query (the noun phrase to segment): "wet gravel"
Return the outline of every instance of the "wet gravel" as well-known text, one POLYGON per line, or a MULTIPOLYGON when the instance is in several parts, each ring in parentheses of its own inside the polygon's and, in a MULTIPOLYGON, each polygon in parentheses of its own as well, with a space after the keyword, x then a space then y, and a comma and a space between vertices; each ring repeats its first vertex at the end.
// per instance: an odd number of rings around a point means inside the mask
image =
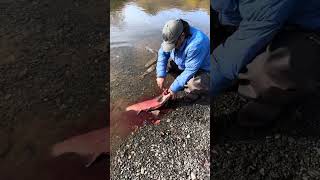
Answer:
MULTIPOLYGON (((300 179, 307 180, 320 179, 320 138, 313 136, 306 136, 290 134, 274 130, 261 138, 256 138, 241 140, 229 140, 223 143, 215 144, 212 143, 210 156, 208 151, 210 140, 209 134, 214 134, 209 128, 210 111, 208 105, 201 105, 197 104, 186 106, 179 104, 176 109, 162 119, 160 125, 156 126, 146 126, 141 128, 132 134, 111 157, 111 179, 209 179, 210 172, 210 179, 242 180, 253 179, 300 179), (209 160, 211 155, 211 164, 209 160)), ((214 122, 217 116, 230 114, 239 110, 246 101, 238 96, 236 93, 227 93, 219 97, 214 101, 211 112, 211 121, 214 122)), ((299 130, 303 127, 297 127, 299 130)))
MULTIPOLYGON (((253 138, 245 140, 232 140, 212 146, 211 157, 211 179, 242 180, 255 179, 304 179, 302 180, 320 179, 320 139, 314 136, 309 136, 295 135, 288 133, 291 129, 288 128, 286 133, 281 131, 273 131, 258 139, 253 138)), ((239 109, 244 102, 234 93, 227 93, 216 100, 212 108, 212 117, 211 121, 214 122, 216 117, 222 114, 229 114, 239 109)), ((307 130, 306 127, 300 126, 294 128, 307 130)))
MULTIPOLYGON (((104 0, 98 1, 91 0, 84 2, 76 0, 5 0, 0 2, 0 137, 0 172, 2 179, 48 179, 52 177, 48 171, 44 178, 40 178, 40 173, 44 174, 46 172, 34 170, 43 167, 44 159, 47 159, 51 145, 72 135, 88 131, 106 125, 106 105, 109 89, 106 88, 107 84, 109 48, 107 43, 109 39, 108 16, 107 10, 109 1, 104 0)), ((59 177, 63 174, 53 173, 59 177)), ((80 171, 77 176, 82 176, 80 171)))
POLYGON ((212 179, 282 179, 320 179, 320 140, 318 139, 299 137, 301 138, 296 138, 284 135, 276 134, 273 136, 267 136, 263 141, 249 142, 244 142, 238 143, 236 142, 219 145, 214 147, 215 152, 212 156, 212 179))
POLYGON ((23 0, 17 1, 7 0, 0 3, 1 14, 0 15, 0 21, 3 25, 0 28, 0 35, 1 39, 0 46, 0 120, 1 118, 0 127, 5 127, 14 126, 14 124, 17 114, 26 111, 34 111, 40 107, 45 107, 48 113, 56 114, 68 112, 70 118, 74 118, 84 109, 88 109, 87 104, 101 101, 106 102, 106 92, 105 87, 107 79, 107 63, 106 59, 109 55, 109 51, 106 44, 108 31, 107 24, 103 7, 107 4, 103 1, 99 2, 89 2, 83 3, 79 1, 57 1, 47 0, 43 1, 33 0, 23 0))
POLYGON ((209 179, 210 169, 209 157, 210 151, 210 109, 209 105, 194 104, 185 106, 183 105, 179 106, 173 111, 167 114, 161 121, 159 125, 150 125, 139 128, 139 130, 131 134, 118 150, 111 155, 111 179, 198 179, 209 179))

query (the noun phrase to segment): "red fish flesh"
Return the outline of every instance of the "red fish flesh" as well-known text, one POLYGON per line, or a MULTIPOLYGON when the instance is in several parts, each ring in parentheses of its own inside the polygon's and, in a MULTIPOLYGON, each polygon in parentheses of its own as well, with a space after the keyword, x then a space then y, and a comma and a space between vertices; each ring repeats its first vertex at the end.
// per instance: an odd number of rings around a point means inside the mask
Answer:
POLYGON ((145 111, 149 111, 157 109, 164 105, 170 98, 170 95, 168 91, 166 89, 161 95, 152 99, 148 100, 138 103, 137 103, 126 108, 126 111, 134 111, 138 112, 145 111))

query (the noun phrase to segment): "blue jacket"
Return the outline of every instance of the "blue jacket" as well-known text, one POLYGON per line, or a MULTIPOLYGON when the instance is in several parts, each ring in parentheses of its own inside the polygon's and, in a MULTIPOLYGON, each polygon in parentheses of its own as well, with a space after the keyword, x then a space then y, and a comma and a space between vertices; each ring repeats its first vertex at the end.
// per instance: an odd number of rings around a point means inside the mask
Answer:
POLYGON ((169 57, 177 64, 179 69, 184 71, 174 80, 175 81, 171 84, 170 88, 174 93, 183 89, 185 84, 192 78, 199 69, 209 72, 210 70, 210 42, 208 37, 202 32, 194 27, 190 27, 190 31, 191 35, 187 38, 179 49, 174 49, 170 52, 164 52, 160 47, 158 54, 157 66, 156 67, 157 77, 165 77, 167 74, 166 70, 168 61, 169 57))
POLYGON ((320 30, 320 0, 307 0, 305 1, 299 0, 218 0, 211 0, 211 7, 219 13, 219 20, 222 25, 232 25, 238 27, 237 31, 230 36, 225 42, 214 50, 212 58, 211 81, 211 94, 216 95, 222 90, 230 85, 232 80, 237 78, 239 71, 254 59, 261 51, 266 46, 285 24, 295 25, 308 30, 320 30))

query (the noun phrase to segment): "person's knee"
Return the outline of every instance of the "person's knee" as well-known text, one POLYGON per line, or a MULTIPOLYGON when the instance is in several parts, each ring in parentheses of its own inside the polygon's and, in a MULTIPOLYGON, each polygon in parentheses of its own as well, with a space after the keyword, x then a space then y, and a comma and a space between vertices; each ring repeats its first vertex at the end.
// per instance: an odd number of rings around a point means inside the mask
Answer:
POLYGON ((207 92, 209 91, 210 81, 209 74, 202 74, 197 76, 196 76, 190 79, 187 83, 187 87, 189 91, 189 92, 196 91, 203 92, 207 92))

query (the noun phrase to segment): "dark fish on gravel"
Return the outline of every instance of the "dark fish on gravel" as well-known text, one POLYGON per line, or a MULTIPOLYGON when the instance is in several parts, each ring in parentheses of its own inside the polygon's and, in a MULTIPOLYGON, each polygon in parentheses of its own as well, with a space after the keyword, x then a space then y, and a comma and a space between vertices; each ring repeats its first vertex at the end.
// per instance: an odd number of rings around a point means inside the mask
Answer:
POLYGON ((157 53, 157 51, 156 51, 151 48, 147 46, 144 48, 147 48, 145 49, 151 53, 157 53))
POLYGON ((140 79, 142 79, 147 75, 154 71, 156 68, 156 64, 154 64, 148 68, 140 77, 140 79))
POLYGON ((148 61, 145 65, 146 69, 147 68, 156 63, 157 59, 156 58, 152 58, 152 59, 148 61))
POLYGON ((65 140, 64 141, 54 145, 52 151, 52 155, 56 157, 66 153, 75 153, 87 159, 86 166, 87 167, 89 167, 99 156, 110 153, 109 152, 109 137, 108 139, 109 133, 109 128, 101 128, 103 129, 99 129, 91 131, 87 133, 75 136, 65 140))

